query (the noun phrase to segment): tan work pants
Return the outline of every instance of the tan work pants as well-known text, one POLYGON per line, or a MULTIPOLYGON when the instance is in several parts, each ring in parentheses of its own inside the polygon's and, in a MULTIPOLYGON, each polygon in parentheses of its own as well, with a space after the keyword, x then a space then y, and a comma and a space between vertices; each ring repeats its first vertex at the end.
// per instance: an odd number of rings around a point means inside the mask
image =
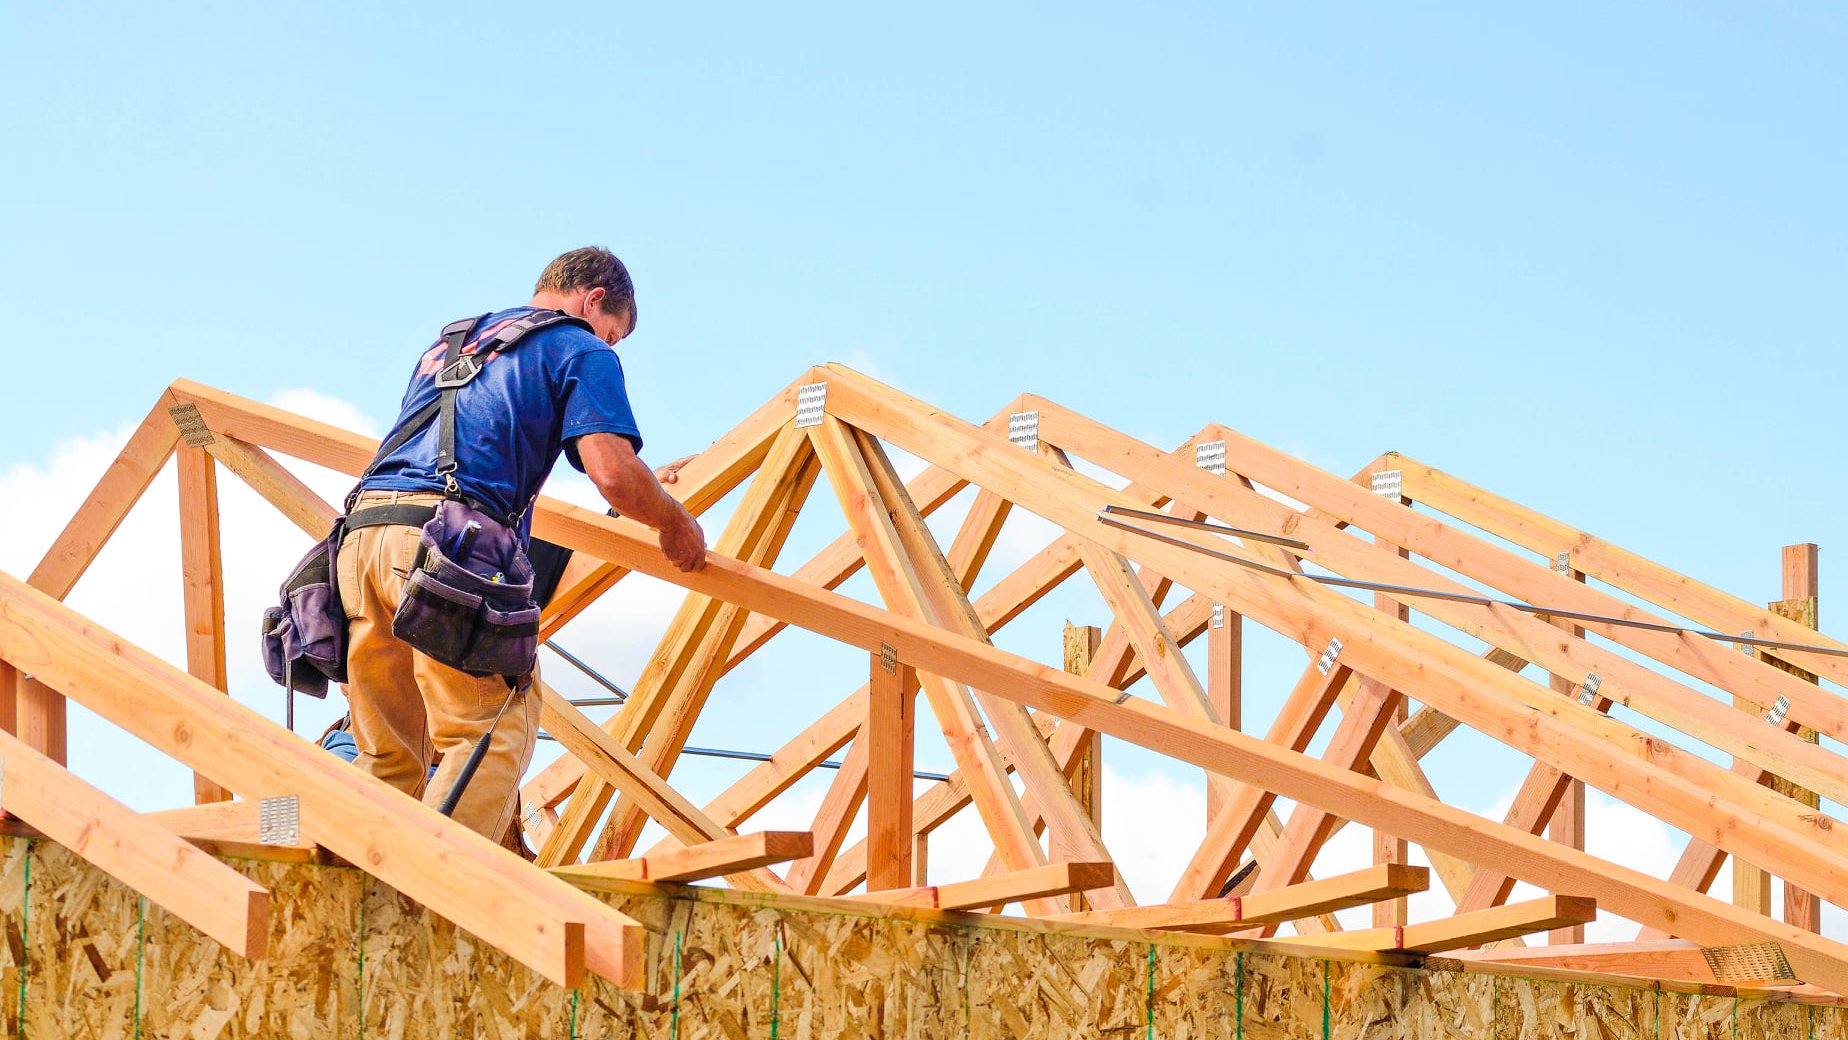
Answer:
MULTIPOLYGON (((349 620, 348 683, 352 733, 359 750, 356 764, 376 777, 435 808, 446 797, 478 738, 486 731, 510 693, 506 680, 496 676, 477 678, 437 662, 393 636, 391 628, 422 532, 417 528, 395 525, 362 528, 346 535, 338 555, 338 582, 349 620), (436 752, 444 756, 434 776, 429 771, 436 752)), ((519 693, 499 722, 490 748, 452 816, 455 820, 495 841, 501 840, 514 811, 518 783, 530 761, 538 728, 539 700, 530 690, 519 693)), ((366 491, 355 508, 392 503, 435 504, 440 495, 408 492, 366 491)))

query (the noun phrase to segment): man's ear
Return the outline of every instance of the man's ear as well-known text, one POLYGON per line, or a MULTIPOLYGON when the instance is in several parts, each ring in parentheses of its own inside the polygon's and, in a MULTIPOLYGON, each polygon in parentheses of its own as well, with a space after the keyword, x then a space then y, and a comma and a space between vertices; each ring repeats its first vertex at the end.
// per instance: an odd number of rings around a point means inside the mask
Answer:
POLYGON ((587 291, 584 300, 585 316, 587 317, 599 309, 604 298, 607 294, 605 289, 601 287, 593 287, 587 291))

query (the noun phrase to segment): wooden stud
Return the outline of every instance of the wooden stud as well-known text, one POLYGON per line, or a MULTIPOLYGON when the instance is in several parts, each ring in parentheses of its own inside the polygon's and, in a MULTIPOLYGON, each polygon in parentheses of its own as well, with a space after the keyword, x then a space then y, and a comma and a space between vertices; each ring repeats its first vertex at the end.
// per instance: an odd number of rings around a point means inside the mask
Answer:
POLYGON ((869 751, 867 861, 867 890, 909 888, 912 878, 914 736, 916 683, 914 672, 898 663, 895 654, 872 654, 866 737, 869 751))
MULTIPOLYGON (((1583 781, 1566 778, 1563 791, 1556 801, 1548 823, 1548 833, 1551 838, 1579 850, 1586 849, 1586 790, 1583 781)), ((1548 945, 1575 945, 1584 943, 1583 925, 1572 925, 1548 932, 1548 945)), ((1552 675, 1549 682, 1550 688, 1562 696, 1573 696, 1576 685, 1571 677, 1552 675)), ((1579 639, 1584 638, 1585 630, 1569 620, 1559 619, 1554 624, 1579 639)), ((1585 573, 1567 565, 1567 577, 1581 584, 1585 582, 1585 573)), ((1600 698, 1601 704, 1608 705, 1608 700, 1600 698)), ((1549 768, 1536 764, 1536 770, 1549 768)))
POLYGON ((846 833, 867 797, 869 778, 869 743, 862 728, 860 738, 855 740, 830 784, 811 829, 816 839, 811 855, 795 862, 788 871, 788 883, 798 892, 813 895, 820 891, 833 860, 844 841, 846 833))
POLYGON ((602 880, 686 883, 713 878, 747 874, 773 864, 806 857, 812 852, 813 836, 808 832, 770 831, 731 836, 636 859, 606 861, 549 868, 552 872, 574 882, 602 880))
MULTIPOLYGON (((1243 617, 1235 611, 1221 604, 1216 606, 1218 620, 1208 630, 1208 700, 1224 725, 1234 729, 1243 729, 1242 699, 1243 617)), ((1207 798, 1207 812, 1209 825, 1224 804, 1215 789, 1209 784, 1207 798)))
POLYGON ((1049 920, 1077 924, 1222 933, 1233 928, 1278 924, 1427 890, 1430 881, 1427 868, 1392 864, 1382 864, 1351 873, 1249 895, 1204 900, 1188 903, 1147 906, 1055 916, 1049 920))
MULTIPOLYGON (((542 725, 569 751, 586 764, 600 780, 623 793, 684 843, 695 844, 720 840, 730 835, 617 742, 543 681, 535 681, 533 691, 540 699, 542 725)), ((772 874, 760 870, 738 875, 730 879, 736 887, 760 891, 788 891, 788 887, 772 874)))
MULTIPOLYGON (((1403 839, 1375 829, 1372 842, 1373 862, 1377 864, 1406 864, 1409 859, 1409 844, 1403 839)), ((1407 902, 1403 897, 1374 903, 1372 907, 1372 923, 1375 928, 1404 926, 1408 922, 1407 902)), ((1410 611, 1405 605, 1383 594, 1375 594, 1375 608, 1404 622, 1410 621, 1410 611)), ((1404 698, 1396 698, 1390 710, 1390 722, 1396 734, 1407 720, 1407 706, 1404 698)), ((1375 544, 1394 552, 1402 559, 1409 559, 1409 551, 1394 546, 1384 538, 1376 536, 1375 544)), ((1409 507, 1410 500, 1399 495, 1398 504, 1409 507)))
POLYGON ((1045 899, 1070 893, 1110 889, 1115 871, 1113 864, 1106 862, 1061 862, 970 881, 905 890, 875 892, 848 898, 891 907, 918 907, 943 910, 976 909, 1045 899))
POLYGON ((1459 949, 1595 920, 1597 913, 1597 900, 1581 897, 1551 895, 1542 898, 1396 929, 1372 929, 1304 939, 1287 939, 1282 941, 1320 948, 1389 951, 1396 950, 1427 954, 1459 949))
MULTIPOLYGON (((1819 628, 1819 551, 1816 543, 1801 543, 1782 547, 1782 601, 1768 605, 1773 613, 1813 630, 1819 628)), ((1821 930, 1821 901, 1814 893, 1786 880, 1783 884, 1783 915, 1786 922, 1813 932, 1821 930)), ((1775 789, 1811 807, 1819 807, 1818 795, 1774 776, 1771 782, 1775 789)), ((1807 683, 1816 684, 1819 680, 1815 674, 1776 657, 1769 657, 1772 667, 1788 672, 1807 683)), ((1819 742, 1815 730, 1803 726, 1797 730, 1798 737, 1811 743, 1819 742)))
MULTIPOLYGON (((179 523, 181 542, 186 659, 189 673, 222 692, 229 691, 226 662, 224 589, 216 473, 212 457, 201 447, 184 446, 178 452, 179 523)), ((196 803, 229 801, 231 792, 196 772, 193 778, 196 803)))

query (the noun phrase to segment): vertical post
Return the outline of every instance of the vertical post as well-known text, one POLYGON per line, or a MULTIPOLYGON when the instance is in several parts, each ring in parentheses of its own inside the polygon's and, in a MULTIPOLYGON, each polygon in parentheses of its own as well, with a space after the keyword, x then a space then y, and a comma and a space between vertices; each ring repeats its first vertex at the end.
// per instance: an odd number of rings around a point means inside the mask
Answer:
POLYGON ((914 834, 912 846, 912 875, 910 883, 912 887, 924 887, 928 885, 928 859, 929 831, 914 834))
MULTIPOLYGON (((1581 852, 1585 847, 1586 787, 1581 779, 1570 779, 1549 822, 1549 838, 1581 852)), ((1584 928, 1582 924, 1549 930, 1548 944, 1579 944, 1584 942, 1584 928)), ((1584 573, 1570 566, 1570 556, 1554 560, 1555 570, 1580 583, 1586 582, 1584 573)), ((1571 679, 1555 675, 1550 678, 1551 690, 1563 696, 1573 696, 1575 685, 1571 679)), ((1556 620, 1553 624, 1582 639, 1585 630, 1568 620, 1556 620)))
POLYGON ((916 683, 911 680, 912 670, 901 666, 889 644, 871 656, 867 730, 868 750, 868 787, 867 888, 868 892, 910 887, 913 879, 913 792, 915 701, 916 683))
MULTIPOLYGON (((1773 612, 1812 629, 1819 629, 1819 549, 1813 542, 1782 547, 1782 600, 1768 605, 1773 612)), ((1819 933, 1821 922, 1820 902, 1815 894, 1784 881, 1783 916, 1788 924, 1819 933)), ((1812 807, 1819 807, 1819 801, 1815 792, 1802 789, 1781 778, 1774 777, 1771 784, 1775 789, 1812 807)), ((1818 683, 1818 676, 1780 660, 1772 659, 1770 663, 1810 683, 1818 683)), ((1807 726, 1797 730, 1801 738, 1813 743, 1819 741, 1816 732, 1807 726)))
MULTIPOLYGON (((1242 616, 1223 605, 1215 605, 1208 627, 1208 700, 1226 726, 1233 729, 1242 729, 1242 616)), ((1217 817, 1222 804, 1209 782, 1207 797, 1208 825, 1217 817)))
POLYGON ((20 672, 17 687, 17 711, 18 737, 31 747, 61 765, 68 765, 67 716, 65 698, 34 678, 20 672))
MULTIPOLYGON (((1073 789, 1082 810, 1100 831, 1102 827, 1101 734, 1095 731, 1086 731, 1072 777, 1073 789)), ((1101 645, 1102 633, 1098 626, 1081 626, 1066 622, 1063 632, 1063 668, 1067 673, 1082 676, 1090 673, 1096 653, 1101 645)), ((1079 857, 1055 838, 1051 842, 1050 857, 1053 862, 1067 862, 1079 857)), ((1071 893, 1069 901, 1074 913, 1090 908, 1082 893, 1071 893)))
POLYGON ((17 735, 18 704, 20 673, 8 663, 0 660, 0 728, 11 734, 17 735))
MULTIPOLYGON (((1405 865, 1409 859, 1409 843, 1404 839, 1376 829, 1373 833, 1373 863, 1405 865)), ((1405 896, 1372 903, 1373 927, 1397 927, 1408 924, 1408 905, 1405 896)), ((1409 621, 1409 609, 1403 604, 1383 594, 1376 594, 1374 607, 1403 621, 1409 621)), ((1395 729, 1403 725, 1407 717, 1407 702, 1405 697, 1394 697, 1389 708, 1390 717, 1387 723, 1395 729)), ((1409 559, 1409 551, 1395 546, 1383 537, 1375 537, 1376 544, 1393 549, 1400 558, 1409 559)), ((1400 496, 1396 499, 1400 504, 1409 505, 1410 499, 1400 496)))
MULTIPOLYGON (((228 691, 224 629, 224 590, 215 463, 204 448, 184 444, 177 451, 186 656, 188 673, 222 691, 228 691)), ((194 774, 195 799, 198 804, 231 800, 231 792, 198 772, 194 774)))

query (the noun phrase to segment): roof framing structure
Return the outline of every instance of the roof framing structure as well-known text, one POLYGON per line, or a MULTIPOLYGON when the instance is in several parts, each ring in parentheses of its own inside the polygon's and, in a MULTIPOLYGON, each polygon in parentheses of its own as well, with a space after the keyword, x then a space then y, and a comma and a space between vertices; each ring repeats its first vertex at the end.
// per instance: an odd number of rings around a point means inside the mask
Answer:
POLYGON ((809 370, 688 464, 670 490, 698 515, 739 493, 703 571, 678 573, 639 524, 542 498, 533 532, 577 553, 541 626, 548 637, 640 573, 687 591, 625 703, 602 724, 543 687, 543 723, 569 753, 524 782, 525 825, 539 856, 531 865, 349 768, 228 698, 217 482, 223 468, 316 538, 336 513, 277 456, 357 474, 377 441, 187 381, 170 386, 30 577, 0 580, 0 806, 244 956, 263 956, 269 894, 200 851, 246 840, 272 801, 298 812, 303 854, 332 854, 397 888, 559 985, 638 979, 642 926, 586 894, 602 884, 723 877, 730 887, 778 895, 849 896, 869 907, 1016 907, 1050 929, 1104 926, 1266 938, 1290 924, 1301 949, 1448 953, 1468 971, 1531 963, 1556 971, 1782 987, 1794 1000, 1848 995, 1848 947, 1818 934, 1815 919, 1787 921, 1705 893, 1727 856, 1823 901, 1848 907, 1848 835, 1820 805, 1848 803, 1848 760, 1809 735, 1848 740, 1848 701, 1813 680, 1848 683, 1848 649, 1780 610, 1761 609, 1404 456, 1385 455, 1344 479, 1217 424, 1164 451, 1032 394, 974 426, 840 365, 809 370), (726 677, 791 625, 862 654, 867 681, 702 806, 669 783, 703 713, 727 701, 726 677), (184 670, 116 637, 61 603, 167 461, 178 455, 187 657, 184 670), (1169 836, 1195 850, 1166 893, 1131 893, 1099 826, 1100 733, 1205 770, 1211 813, 1198 832, 1169 836), (65 698, 72 698, 194 770, 196 807, 137 815, 66 771, 65 698), (1688 834, 1683 866, 1662 879, 1588 853, 1570 811, 1583 784, 1688 834), (1505 819, 1487 819, 1445 802, 1425 756, 1460 727, 1486 734, 1528 773, 1505 819), (1101 628, 1052 665, 996 648, 993 635, 1080 574, 1096 590, 1101 628), (1266 627, 1301 648, 1301 676, 1262 735, 1243 731, 1238 626, 1266 627), (927 837, 971 808, 993 850, 981 877, 929 878, 927 837), (836 754, 842 756, 808 832, 748 832, 752 820, 836 754), (819 482, 840 505, 847 531, 797 567, 780 559, 819 482), (1637 923, 1638 944, 1519 949, 1522 935, 1576 927, 1600 911, 1637 923), (1010 518, 1024 511, 1059 528, 1051 542, 1009 573, 980 579, 1010 518), (1375 830, 1378 866, 1316 880, 1332 834, 1353 822, 1375 830), (1701 974, 1734 948, 1774 949, 1788 977, 1743 979, 1701 974), (912 750, 927 717, 940 731, 956 770, 918 790, 912 750), (1456 915, 1406 921, 1403 898, 1436 881, 1456 915), (939 538, 929 519, 960 495, 972 501, 953 537, 939 538), (1332 911, 1370 903, 1379 928, 1343 932, 1332 911), (926 463, 909 481, 891 461, 895 448, 926 463), (1532 903, 1507 904, 1517 880, 1547 893, 1532 903), (1431 873, 1405 866, 1406 842, 1423 847, 1431 873), (862 574, 877 604, 837 591, 862 574), (1205 637, 1205 676, 1184 649, 1205 637), (1708 637, 1737 632, 1748 653, 1708 637), (669 837, 643 849, 649 821, 669 837))

